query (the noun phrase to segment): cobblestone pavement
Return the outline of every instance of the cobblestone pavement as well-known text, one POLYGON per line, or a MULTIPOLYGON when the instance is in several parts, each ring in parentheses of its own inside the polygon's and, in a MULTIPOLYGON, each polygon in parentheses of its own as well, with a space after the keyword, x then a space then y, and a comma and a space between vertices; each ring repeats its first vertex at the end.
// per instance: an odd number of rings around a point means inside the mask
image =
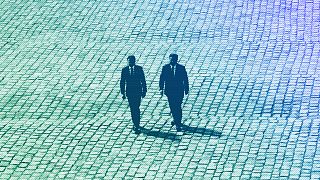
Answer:
POLYGON ((1 0, 0 6, 0 179, 142 179, 320 179, 319 109, 320 81, 319 73, 320 37, 320 1, 274 0, 197 0, 146 0, 142 1, 122 0, 55 0, 1 0), (190 79, 190 93, 183 101, 183 123, 188 127, 180 135, 170 124, 171 119, 167 100, 158 93, 158 83, 161 67, 168 62, 168 55, 174 51, 179 55, 180 63, 185 65, 190 79), (148 92, 141 105, 142 115, 141 124, 144 128, 139 136, 133 133, 127 101, 123 101, 119 93, 120 69, 126 65, 126 57, 132 54, 137 57, 137 64, 142 65, 146 74, 148 92))

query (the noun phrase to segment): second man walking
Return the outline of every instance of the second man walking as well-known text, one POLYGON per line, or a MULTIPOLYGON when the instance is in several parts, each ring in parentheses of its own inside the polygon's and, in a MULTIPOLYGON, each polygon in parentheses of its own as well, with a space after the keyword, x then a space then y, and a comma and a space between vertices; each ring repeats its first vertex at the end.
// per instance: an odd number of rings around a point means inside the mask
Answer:
POLYGON ((181 124, 182 116, 182 111, 181 106, 183 99, 185 93, 186 96, 189 92, 188 78, 186 70, 184 66, 177 63, 178 61, 178 55, 176 54, 171 54, 169 55, 170 63, 163 66, 161 74, 159 83, 160 91, 161 95, 163 95, 163 90, 168 99, 170 108, 174 121, 171 122, 172 125, 176 125, 176 127, 177 131, 181 131, 182 123, 181 124))

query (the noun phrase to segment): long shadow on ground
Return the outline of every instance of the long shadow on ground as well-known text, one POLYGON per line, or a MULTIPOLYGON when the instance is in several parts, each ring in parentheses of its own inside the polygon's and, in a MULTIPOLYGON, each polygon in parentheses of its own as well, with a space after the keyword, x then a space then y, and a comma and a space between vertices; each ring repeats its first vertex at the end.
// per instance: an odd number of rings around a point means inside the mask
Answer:
POLYGON ((214 130, 212 129, 205 128, 199 127, 192 127, 187 125, 183 125, 182 127, 182 131, 187 132, 189 132, 194 134, 195 133, 203 135, 207 135, 221 137, 222 135, 222 133, 214 130))
POLYGON ((170 133, 158 131, 150 130, 152 129, 147 129, 143 127, 141 127, 141 133, 142 133, 148 136, 152 136, 158 138, 168 139, 174 141, 180 141, 180 138, 178 138, 179 136, 174 133, 170 133))
MULTIPOLYGON (((178 137, 182 137, 174 133, 170 133, 166 132, 156 131, 142 127, 141 128, 141 133, 142 133, 148 136, 152 136, 158 138, 168 139, 174 141, 178 141, 182 140, 178 137)), ((182 131, 187 133, 191 133, 193 134, 197 133, 197 134, 213 136, 220 137, 222 136, 222 133, 214 130, 212 129, 197 127, 192 127, 187 125, 183 125, 182 127, 182 131)))

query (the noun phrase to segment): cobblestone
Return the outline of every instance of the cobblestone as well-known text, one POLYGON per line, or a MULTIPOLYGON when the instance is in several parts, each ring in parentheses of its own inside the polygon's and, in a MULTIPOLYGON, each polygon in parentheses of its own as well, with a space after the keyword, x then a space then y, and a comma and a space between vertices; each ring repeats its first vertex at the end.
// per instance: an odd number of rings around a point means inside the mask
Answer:
POLYGON ((0 179, 192 179, 320 179, 319 128, 320 124, 319 107, 320 88, 319 1, 254 1, 246 0, 224 1, 220 0, 188 1, 149 0, 139 1, 88 1, 84 0, 74 1, 15 1, 3 0, 0 5, 0 179), (179 55, 180 63, 186 66, 190 83, 190 92, 183 102, 183 122, 187 129, 181 134, 170 126, 170 112, 166 98, 159 96, 158 85, 161 67, 168 62, 168 55, 174 51, 179 55), (139 136, 133 133, 128 104, 119 94, 120 69, 126 65, 126 57, 132 54, 137 57, 137 64, 143 66, 146 76, 148 92, 141 105, 142 115, 141 124, 144 128, 139 136))

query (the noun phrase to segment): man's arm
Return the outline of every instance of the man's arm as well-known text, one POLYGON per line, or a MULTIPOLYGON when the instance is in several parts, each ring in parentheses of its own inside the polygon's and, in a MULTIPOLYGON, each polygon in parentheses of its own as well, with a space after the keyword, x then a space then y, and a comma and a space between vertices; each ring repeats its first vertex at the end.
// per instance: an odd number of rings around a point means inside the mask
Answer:
POLYGON ((163 95, 164 83, 164 72, 165 66, 163 66, 162 71, 160 75, 159 86, 161 93, 161 95, 163 95))
POLYGON ((124 98, 125 96, 125 74, 124 69, 122 69, 120 83, 120 91, 123 96, 124 98))
POLYGON ((183 70, 184 74, 183 80, 184 84, 184 89, 186 96, 189 92, 189 86, 188 77, 185 67, 183 67, 184 71, 183 70))
POLYGON ((146 95, 147 90, 145 76, 144 72, 142 67, 141 66, 141 71, 142 75, 141 73, 142 78, 141 76, 142 91, 142 97, 144 98, 146 95))

